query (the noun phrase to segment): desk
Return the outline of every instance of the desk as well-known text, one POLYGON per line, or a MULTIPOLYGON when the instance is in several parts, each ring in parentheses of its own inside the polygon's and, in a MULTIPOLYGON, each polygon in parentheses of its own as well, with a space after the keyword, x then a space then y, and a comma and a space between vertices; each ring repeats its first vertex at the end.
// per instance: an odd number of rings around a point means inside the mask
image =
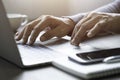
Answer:
MULTIPOLYGON (((9 63, 1 59, 0 60, 0 80, 83 80, 79 78, 69 74, 56 68, 52 66, 49 66, 43 67, 32 69, 26 69, 28 70, 21 69, 12 64, 9 63)), ((120 80, 120 76, 119 76, 120 74, 119 74, 117 75, 116 75, 104 78, 98 79, 96 80, 120 80)))
MULTIPOLYGON (((83 80, 79 78, 69 74, 56 68, 52 66, 40 67, 41 68, 30 69, 26 69, 28 70, 21 69, 12 64, 9 63, 1 59, 0 60, 0 80, 83 80)), ((108 77, 100 79, 98 80, 120 80, 120 78, 119 74, 117 75, 115 75, 111 77, 108 77)))
MULTIPOLYGON (((75 76, 69 74, 63 71, 59 70, 59 69, 52 66, 53 65, 43 67, 39 67, 32 69, 21 69, 10 63, 9 63, 6 61, 2 59, 0 59, 0 80, 83 80, 75 76)), ((97 79, 98 80, 120 80, 120 74, 116 75, 115 75, 103 78, 97 79)), ((116 38, 116 36, 115 36, 113 41, 115 42, 114 45, 119 46, 120 44, 120 37, 116 38)), ((107 42, 111 41, 110 42, 112 43, 110 38, 109 40, 108 38, 107 42)), ((89 44, 93 46, 95 45, 91 44, 89 44)), ((109 46, 112 45, 112 44, 109 44, 109 46)), ((100 47, 99 45, 96 46, 100 47)))

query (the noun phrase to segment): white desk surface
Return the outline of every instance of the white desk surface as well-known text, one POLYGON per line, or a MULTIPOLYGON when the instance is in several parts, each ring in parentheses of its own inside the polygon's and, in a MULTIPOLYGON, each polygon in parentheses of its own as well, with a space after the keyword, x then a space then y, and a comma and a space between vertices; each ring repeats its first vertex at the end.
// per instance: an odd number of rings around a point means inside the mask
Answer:
MULTIPOLYGON (((24 70, 19 68, 14 65, 7 62, 1 59, 0 60, 0 80, 83 80, 79 78, 69 74, 56 68, 52 66, 40 67, 32 69, 28 69, 24 70)), ((120 80, 120 76, 119 76, 120 74, 116 75, 114 75, 109 77, 98 79, 96 80, 120 80)))
MULTIPOLYGON (((2 59, 0 59, 0 80, 83 80, 79 78, 69 74, 56 68, 51 65, 51 66, 42 67, 38 67, 33 69, 21 69, 10 63, 9 63, 6 61, 2 59)), ((120 76, 119 76, 120 74, 116 75, 115 75, 99 79, 96 80, 120 80, 120 76)), ((116 43, 113 43, 117 46, 120 45, 120 36, 117 37, 119 38, 115 37, 113 37, 117 39, 112 40, 116 43)), ((111 40, 109 37, 108 41, 106 38, 107 42, 111 42, 111 44, 108 45, 111 46, 112 44, 111 40)), ((98 44, 97 47, 100 47, 98 44)), ((93 46, 95 45, 89 44, 93 46)), ((104 45, 104 40, 103 43, 104 45)))

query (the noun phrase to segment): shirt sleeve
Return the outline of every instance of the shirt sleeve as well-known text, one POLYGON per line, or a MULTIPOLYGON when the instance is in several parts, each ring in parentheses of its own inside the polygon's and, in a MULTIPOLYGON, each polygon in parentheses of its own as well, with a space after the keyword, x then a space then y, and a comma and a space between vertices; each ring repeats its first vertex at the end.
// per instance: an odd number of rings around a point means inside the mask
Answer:
POLYGON ((120 13, 120 0, 115 0, 115 1, 109 4, 99 8, 93 11, 98 12, 102 12, 115 13, 120 13))
MULTIPOLYGON (((115 1, 106 5, 101 7, 94 10, 92 11, 97 12, 101 12, 114 13, 120 13, 120 0, 115 0, 115 1)), ((76 23, 82 19, 86 13, 81 13, 71 16, 67 16, 70 18, 76 23)))

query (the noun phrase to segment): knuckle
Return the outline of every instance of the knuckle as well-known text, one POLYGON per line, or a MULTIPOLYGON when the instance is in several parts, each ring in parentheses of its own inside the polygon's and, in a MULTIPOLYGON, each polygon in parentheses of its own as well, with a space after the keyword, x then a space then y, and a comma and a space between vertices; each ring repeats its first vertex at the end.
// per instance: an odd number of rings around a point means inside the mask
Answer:
POLYGON ((97 12, 91 12, 87 15, 92 16, 94 16, 98 14, 97 12))
POLYGON ((97 26, 99 27, 103 27, 105 26, 102 26, 106 24, 102 21, 98 23, 97 26))
POLYGON ((46 19, 50 19, 52 17, 49 15, 44 15, 45 20, 46 19))
POLYGON ((50 21, 52 18, 53 17, 49 15, 45 15, 44 18, 45 21, 50 21))
POLYGON ((102 24, 100 21, 97 25, 97 26, 101 27, 101 23, 102 24))
POLYGON ((81 22, 78 22, 78 24, 76 24, 75 28, 78 29, 80 28, 81 24, 81 22))

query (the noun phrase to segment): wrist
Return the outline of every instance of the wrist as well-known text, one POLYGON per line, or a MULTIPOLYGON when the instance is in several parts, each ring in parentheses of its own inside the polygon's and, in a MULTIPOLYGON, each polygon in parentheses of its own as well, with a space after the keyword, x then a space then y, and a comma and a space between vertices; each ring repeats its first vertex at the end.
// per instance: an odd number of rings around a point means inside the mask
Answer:
POLYGON ((76 24, 71 18, 64 16, 61 17, 65 20, 65 23, 69 25, 70 28, 71 26, 71 31, 66 35, 71 36, 74 28, 76 24))
POLYGON ((88 13, 80 13, 75 15, 69 16, 65 16, 63 17, 68 17, 69 18, 76 24, 88 13))

